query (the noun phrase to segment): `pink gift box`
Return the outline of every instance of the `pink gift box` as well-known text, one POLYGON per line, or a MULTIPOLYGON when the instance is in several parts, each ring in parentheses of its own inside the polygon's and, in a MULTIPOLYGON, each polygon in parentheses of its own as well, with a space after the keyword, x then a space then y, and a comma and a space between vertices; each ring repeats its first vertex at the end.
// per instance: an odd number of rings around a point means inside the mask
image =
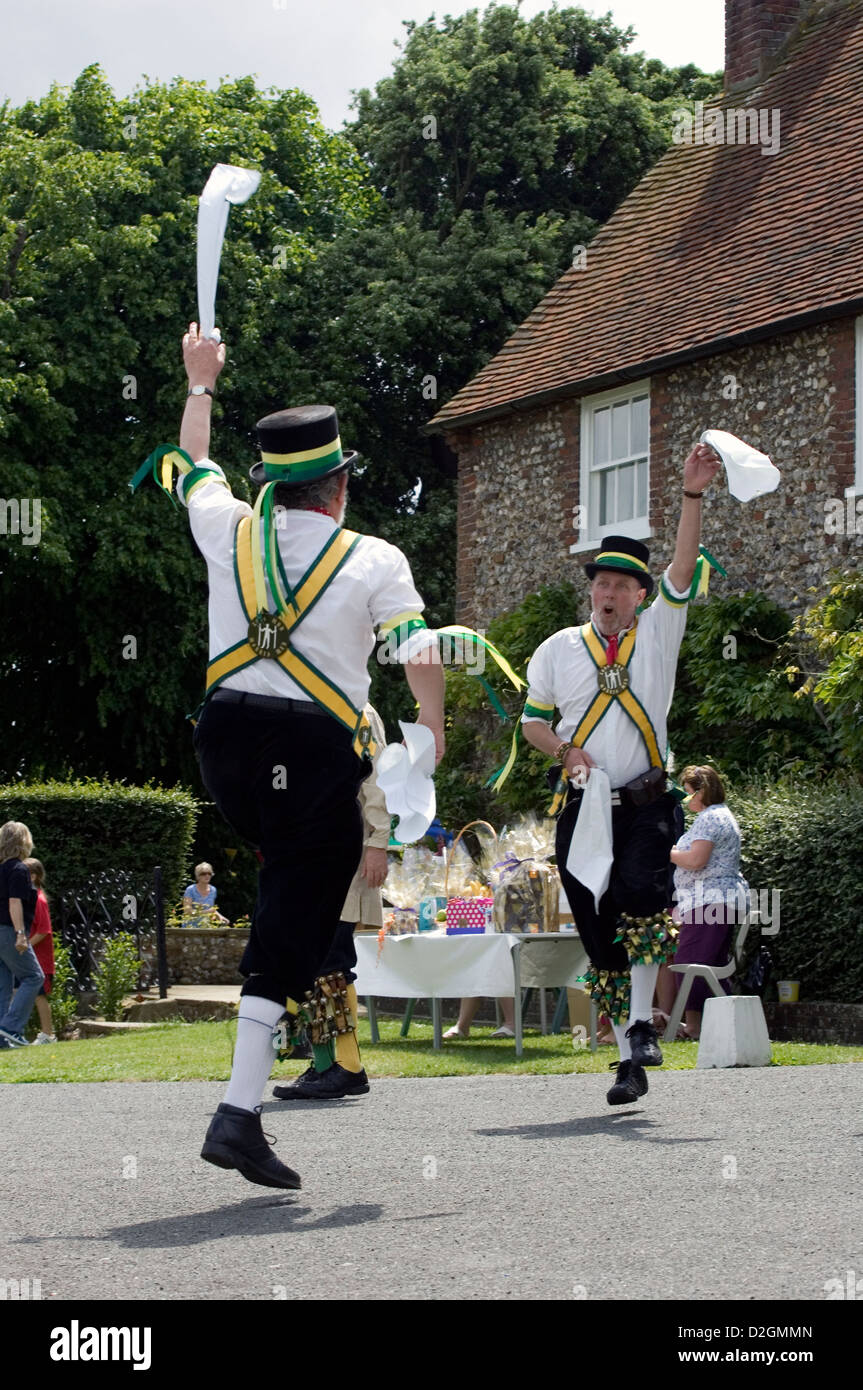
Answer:
POLYGON ((473 899, 453 898, 448 902, 446 910, 446 935, 467 934, 484 934, 492 918, 493 898, 477 898, 473 899))

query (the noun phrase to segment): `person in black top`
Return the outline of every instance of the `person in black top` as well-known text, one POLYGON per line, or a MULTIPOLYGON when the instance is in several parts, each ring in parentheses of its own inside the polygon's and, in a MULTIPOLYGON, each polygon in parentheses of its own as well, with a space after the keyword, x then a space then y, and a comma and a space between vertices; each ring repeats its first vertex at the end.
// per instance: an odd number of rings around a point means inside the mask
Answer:
POLYGON ((28 870, 21 861, 32 854, 33 841, 27 825, 17 822, 7 822, 0 829, 0 1048, 28 1046, 23 1034, 35 1000, 45 979, 28 938, 36 907, 37 895, 28 870), (20 984, 12 998, 13 982, 16 977, 20 984))

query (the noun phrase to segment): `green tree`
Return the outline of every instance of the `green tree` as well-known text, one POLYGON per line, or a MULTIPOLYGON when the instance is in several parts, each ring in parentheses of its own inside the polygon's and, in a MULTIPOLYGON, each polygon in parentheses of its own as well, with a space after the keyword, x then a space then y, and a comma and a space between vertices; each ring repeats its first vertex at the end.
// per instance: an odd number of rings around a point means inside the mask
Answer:
POLYGON ((721 87, 721 74, 705 75, 692 66, 672 70, 627 51, 634 33, 575 8, 549 11, 527 21, 513 5, 495 5, 457 17, 406 24, 406 42, 390 76, 356 96, 356 119, 346 130, 366 162, 384 202, 372 226, 334 240, 314 265, 329 331, 362 349, 344 364, 353 376, 343 384, 343 398, 359 401, 358 435, 369 444, 370 467, 352 488, 358 515, 375 527, 385 519, 389 534, 409 555, 434 619, 452 618, 454 597, 453 463, 441 441, 421 434, 428 419, 493 356, 565 269, 576 245, 585 245, 669 143, 672 109, 721 87))
POLYGON ((711 762, 729 777, 749 779, 754 775, 777 774, 817 777, 836 762, 836 739, 814 708, 795 697, 802 680, 788 681, 785 654, 792 622, 790 615, 766 595, 752 593, 692 603, 680 655, 675 693, 668 721, 669 739, 679 770, 689 763, 711 762))
POLYGON ((863 575, 838 572, 832 575, 828 592, 814 602, 806 612, 796 619, 789 640, 790 659, 786 671, 789 682, 796 687, 795 696, 807 713, 820 715, 827 722, 837 741, 841 755, 858 775, 863 772, 863 575))
POLYGON ((4 607, 0 662, 0 710, 15 736, 5 741, 0 778, 41 771, 195 779, 190 738, 175 716, 200 702, 206 658, 206 578, 185 521, 153 488, 131 500, 126 482, 156 442, 176 439, 184 396, 178 336, 195 311, 195 230, 197 197, 214 162, 240 163, 266 170, 256 199, 233 212, 222 263, 218 309, 234 359, 223 377, 214 423, 215 447, 236 491, 244 492, 254 419, 291 399, 314 399, 323 383, 303 358, 303 343, 270 318, 266 339, 257 330, 260 305, 289 300, 321 244, 363 224, 379 201, 351 144, 322 129, 312 102, 299 92, 260 94, 251 78, 225 83, 214 93, 195 83, 154 84, 119 102, 95 66, 72 86, 0 115, 0 496, 40 500, 41 542, 29 546, 23 532, 3 535, 0 562, 4 607))
MULTIPOLYGON (((199 704, 206 658, 206 581, 184 520, 153 488, 130 500, 125 482, 156 443, 176 439, 182 402, 178 334, 194 313, 196 199, 214 162, 260 167, 265 174, 255 199, 233 211, 222 262, 217 313, 231 352, 214 412, 214 449, 236 493, 246 495, 255 419, 289 402, 322 399, 338 404, 343 438, 364 456, 352 489, 349 525, 382 532, 407 552, 434 624, 452 617, 455 562, 454 461, 440 441, 422 437, 423 424, 501 345, 560 273, 575 241, 585 242, 665 146, 670 104, 706 93, 715 83, 692 68, 673 70, 628 53, 630 34, 572 8, 524 21, 513 6, 493 6, 486 13, 412 26, 392 77, 358 97, 357 119, 344 135, 325 131, 309 98, 297 91, 261 93, 250 77, 225 82, 213 93, 197 82, 150 83, 125 100, 116 99, 97 66, 86 68, 69 92, 56 86, 42 101, 0 110, 0 496, 40 502, 41 543, 6 533, 0 551, 4 606, 0 647, 0 711, 15 732, 0 763, 0 777, 88 774, 196 782, 190 741, 176 714, 199 704), (424 115, 437 119, 437 140, 423 139, 424 115)), ((390 720, 411 708, 402 681, 378 669, 373 693, 390 720)))
POLYGON ((463 210, 481 210, 490 196, 507 214, 556 215, 564 241, 589 239, 668 144, 670 106, 720 90, 721 73, 706 75, 693 66, 670 70, 641 54, 626 54, 635 31, 614 26, 609 15, 597 18, 578 8, 553 9, 527 20, 511 5, 495 5, 441 21, 407 22, 403 53, 390 76, 378 83, 374 95, 364 88, 357 96, 357 119, 349 133, 374 172, 378 188, 402 211, 419 211, 425 223, 448 235, 463 210))

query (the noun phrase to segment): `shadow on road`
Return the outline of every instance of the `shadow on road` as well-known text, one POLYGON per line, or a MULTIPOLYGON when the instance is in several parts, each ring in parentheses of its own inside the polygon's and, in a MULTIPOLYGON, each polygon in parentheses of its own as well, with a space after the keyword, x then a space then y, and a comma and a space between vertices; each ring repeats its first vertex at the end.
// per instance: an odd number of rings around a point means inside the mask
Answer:
POLYGON ((326 1215, 314 1216, 311 1208, 298 1205, 282 1197, 246 1199, 235 1205, 125 1226, 109 1228, 101 1239, 114 1240, 126 1248, 164 1248, 188 1246, 225 1238, 295 1231, 302 1233, 351 1227, 379 1219, 384 1209, 378 1203, 336 1208, 326 1215))
POLYGON ((129 1249, 165 1249, 189 1247, 223 1239, 243 1238, 266 1234, 287 1234, 350 1228, 380 1219, 384 1208, 378 1204, 361 1204, 336 1208, 326 1215, 314 1216, 311 1208, 299 1205, 297 1196, 275 1195, 269 1197, 253 1198, 209 1210, 108 1228, 100 1234, 72 1236, 26 1238, 21 1243, 46 1243, 53 1239, 84 1242, 112 1242, 129 1249))
POLYGON ((653 1143, 670 1144, 715 1143, 720 1141, 715 1137, 664 1138, 657 1135, 651 1135, 647 1131, 660 1127, 657 1122, 648 1118, 640 1118, 643 1112, 633 1111, 626 1114, 611 1114, 597 1117, 577 1118, 550 1123, 475 1130, 476 1134, 487 1137, 519 1137, 525 1139, 563 1139, 599 1135, 611 1135, 630 1140, 642 1140, 653 1143))

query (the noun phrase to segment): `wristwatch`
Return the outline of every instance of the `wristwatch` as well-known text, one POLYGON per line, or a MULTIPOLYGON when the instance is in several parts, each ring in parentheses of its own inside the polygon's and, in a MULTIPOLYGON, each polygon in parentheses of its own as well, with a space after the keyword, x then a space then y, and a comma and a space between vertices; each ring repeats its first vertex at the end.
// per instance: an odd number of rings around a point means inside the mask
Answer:
POLYGON ((196 397, 204 395, 208 395, 213 399, 215 394, 213 390, 203 385, 196 385, 191 387, 187 393, 187 398, 195 396, 196 397))

